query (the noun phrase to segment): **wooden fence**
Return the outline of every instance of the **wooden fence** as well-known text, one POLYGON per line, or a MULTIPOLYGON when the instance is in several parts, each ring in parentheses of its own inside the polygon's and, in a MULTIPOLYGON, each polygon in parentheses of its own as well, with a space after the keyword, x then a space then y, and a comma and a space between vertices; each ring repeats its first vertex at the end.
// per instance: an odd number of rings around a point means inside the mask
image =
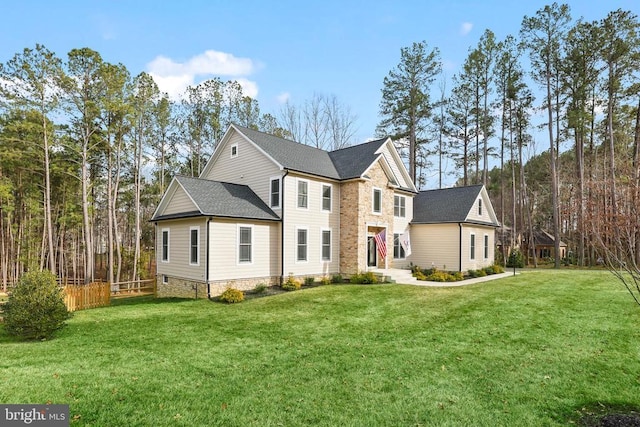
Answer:
POLYGON ((111 284, 111 294, 112 298, 118 298, 134 296, 151 295, 155 295, 156 291, 156 279, 148 279, 146 280, 141 280, 122 282, 115 282, 111 284))
POLYGON ((108 306, 110 303, 111 294, 110 289, 110 284, 106 282, 97 282, 84 285, 68 285, 64 286, 65 302, 68 310, 73 311, 108 306))
MULTIPOLYGON (((156 291, 156 283, 155 279, 150 279, 146 280, 140 280, 114 283, 102 282, 95 282, 88 284, 67 284, 61 287, 64 293, 64 301, 69 311, 74 311, 86 309, 102 307, 110 305, 111 298, 121 298, 148 295, 155 295, 156 291)), ((0 301, 0 320, 2 316, 2 309, 3 301, 0 301)))

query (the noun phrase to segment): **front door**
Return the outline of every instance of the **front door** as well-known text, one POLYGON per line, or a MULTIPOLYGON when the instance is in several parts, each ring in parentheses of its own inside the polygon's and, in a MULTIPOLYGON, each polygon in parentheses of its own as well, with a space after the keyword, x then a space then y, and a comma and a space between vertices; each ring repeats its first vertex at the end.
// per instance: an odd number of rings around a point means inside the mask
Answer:
POLYGON ((377 249, 376 242, 374 236, 368 236, 367 239, 368 239, 367 250, 367 266, 370 267, 376 267, 377 265, 377 249))

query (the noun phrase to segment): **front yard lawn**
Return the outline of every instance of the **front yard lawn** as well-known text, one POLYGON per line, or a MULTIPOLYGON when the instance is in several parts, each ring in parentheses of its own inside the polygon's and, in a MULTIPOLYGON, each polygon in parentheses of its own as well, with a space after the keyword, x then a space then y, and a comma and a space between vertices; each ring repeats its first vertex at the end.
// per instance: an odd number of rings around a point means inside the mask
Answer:
POLYGON ((79 312, 52 341, 24 343, 11 340, 0 326, 0 403, 68 403, 73 425, 114 426, 543 426, 579 424, 581 416, 611 408, 627 411, 640 409, 640 308, 608 272, 544 270, 464 287, 438 288, 397 285, 338 285, 322 286, 228 305, 204 300, 144 300, 79 312))

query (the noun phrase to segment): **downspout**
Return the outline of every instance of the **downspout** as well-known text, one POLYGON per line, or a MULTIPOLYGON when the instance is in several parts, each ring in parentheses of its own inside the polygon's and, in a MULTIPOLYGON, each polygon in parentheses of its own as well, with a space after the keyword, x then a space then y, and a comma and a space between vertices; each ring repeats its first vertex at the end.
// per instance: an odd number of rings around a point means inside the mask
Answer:
POLYGON ((285 201, 285 194, 284 190, 285 184, 285 177, 289 174, 289 170, 287 168, 281 180, 281 198, 280 202, 281 212, 281 258, 281 267, 280 284, 284 283, 285 259, 285 236, 284 217, 285 207, 284 209, 285 201))
POLYGON ((462 223, 459 223, 459 271, 462 272, 462 265, 463 261, 462 257, 463 251, 462 237, 463 237, 462 227, 462 223))
POLYGON ((205 264, 205 278, 207 290, 207 298, 210 299, 211 297, 210 291, 209 274, 209 266, 210 244, 210 234, 209 230, 211 219, 209 216, 206 223, 206 248, 205 253, 206 251, 205 264))

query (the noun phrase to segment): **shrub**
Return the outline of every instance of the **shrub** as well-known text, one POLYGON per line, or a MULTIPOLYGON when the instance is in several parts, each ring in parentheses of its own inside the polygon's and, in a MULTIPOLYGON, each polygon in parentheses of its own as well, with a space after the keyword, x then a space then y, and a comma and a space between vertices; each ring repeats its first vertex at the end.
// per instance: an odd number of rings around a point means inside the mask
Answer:
POLYGON ((510 268, 523 268, 524 266, 524 259, 523 255, 520 251, 519 249, 514 249, 509 256, 507 262, 506 266, 510 268))
POLYGON ((415 272, 414 271, 413 276, 418 280, 423 280, 421 281, 427 280, 427 276, 421 271, 419 270, 415 272))
POLYGON ((373 284, 378 283, 378 279, 376 275, 372 272, 362 272, 354 275, 350 277, 350 283, 361 284, 373 284))
POLYGON ((290 274, 287 279, 286 281, 281 284, 281 288, 287 291, 290 291, 299 290, 302 286, 300 281, 293 278, 292 274, 290 274))
POLYGON ((344 282, 343 281, 343 277, 339 274, 334 274, 331 278, 331 282, 335 284, 344 282))
POLYGON ((329 278, 325 276, 323 276, 320 280, 320 284, 323 285, 328 285, 332 283, 332 280, 329 278))
POLYGON ((254 292, 258 294, 263 293, 266 291, 267 287, 267 285, 263 283, 258 283, 254 289, 254 292))
POLYGON ((492 266, 494 271, 494 274, 500 274, 505 272, 504 266, 496 264, 492 266))
POLYGON ((312 286, 315 282, 315 278, 310 276, 304 278, 304 285, 307 286, 312 286))
POLYGON ((31 272, 24 275, 13 290, 4 308, 4 320, 6 332, 11 335, 28 340, 46 339, 52 337, 55 332, 65 326, 65 321, 71 317, 65 305, 63 293, 57 284, 55 276, 49 271, 31 272))
POLYGON ((495 274, 495 270, 494 270, 493 266, 487 266, 482 269, 487 275, 491 275, 495 274))
POLYGON ((244 294, 242 291, 235 289, 231 287, 227 287, 225 291, 219 296, 219 300, 223 302, 231 304, 232 303, 236 303, 244 301, 244 294))
POLYGON ((465 279, 460 272, 448 272, 435 270, 430 274, 424 280, 439 282, 453 282, 465 279))

